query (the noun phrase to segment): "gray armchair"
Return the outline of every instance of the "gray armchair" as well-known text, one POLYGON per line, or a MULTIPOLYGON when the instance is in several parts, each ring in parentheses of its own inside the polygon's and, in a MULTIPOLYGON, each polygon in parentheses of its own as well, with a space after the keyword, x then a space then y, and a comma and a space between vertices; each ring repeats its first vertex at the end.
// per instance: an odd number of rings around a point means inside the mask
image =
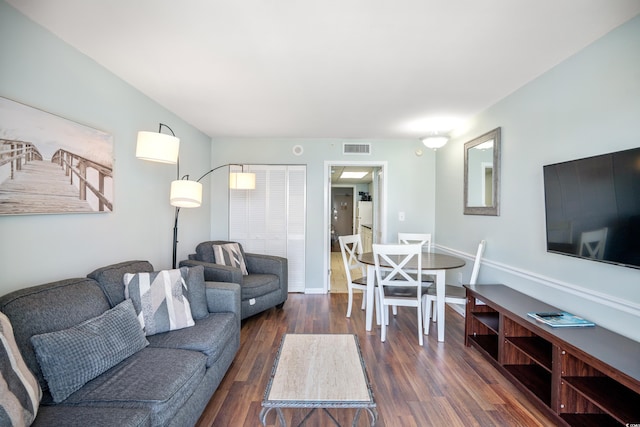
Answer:
POLYGON ((180 262, 180 266, 188 266, 204 265, 205 281, 238 283, 241 288, 241 314, 242 320, 273 307, 282 308, 288 296, 288 266, 286 258, 259 254, 245 253, 243 247, 239 245, 245 260, 248 275, 243 275, 240 268, 215 263, 213 245, 218 245, 235 242, 223 241, 206 241, 197 245, 195 254, 190 254, 188 259, 180 262))

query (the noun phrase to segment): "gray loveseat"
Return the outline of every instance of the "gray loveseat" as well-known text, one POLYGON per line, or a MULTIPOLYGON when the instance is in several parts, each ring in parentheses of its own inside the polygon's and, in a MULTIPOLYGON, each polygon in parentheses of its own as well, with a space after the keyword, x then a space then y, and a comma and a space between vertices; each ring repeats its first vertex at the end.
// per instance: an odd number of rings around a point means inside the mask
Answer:
MULTIPOLYGON (((187 426, 194 425, 233 361, 240 344, 240 290, 238 284, 201 282, 203 291, 194 326, 145 337, 148 342, 144 347, 82 386, 58 404, 54 402, 55 391, 50 391, 39 362, 40 352, 37 356, 30 337, 58 331, 65 332, 132 303, 124 298, 123 274, 128 273, 153 272, 151 264, 145 261, 130 261, 98 269, 84 278, 74 278, 22 289, 0 297, 0 309, 10 320, 18 347, 28 367, 35 375, 44 393, 33 426, 187 426)), ((135 317, 135 310, 131 308, 131 316, 135 317)))
POLYGON ((282 257, 250 253, 244 252, 242 245, 238 244, 245 260, 248 275, 243 275, 240 268, 226 265, 216 264, 213 245, 222 245, 236 242, 222 241, 206 241, 197 245, 195 254, 190 254, 188 259, 180 262, 179 266, 204 266, 205 280, 209 281, 238 283, 241 288, 241 306, 242 320, 273 307, 282 308, 288 297, 288 266, 287 259, 282 257))

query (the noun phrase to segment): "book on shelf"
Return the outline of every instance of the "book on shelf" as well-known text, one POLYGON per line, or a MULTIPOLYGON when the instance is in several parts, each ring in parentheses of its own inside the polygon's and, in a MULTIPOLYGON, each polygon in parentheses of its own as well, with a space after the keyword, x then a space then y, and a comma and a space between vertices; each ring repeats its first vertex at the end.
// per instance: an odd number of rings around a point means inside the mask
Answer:
POLYGON ((567 312, 559 311, 557 312, 530 312, 526 314, 535 319, 552 327, 584 327, 595 326, 595 323, 567 312))

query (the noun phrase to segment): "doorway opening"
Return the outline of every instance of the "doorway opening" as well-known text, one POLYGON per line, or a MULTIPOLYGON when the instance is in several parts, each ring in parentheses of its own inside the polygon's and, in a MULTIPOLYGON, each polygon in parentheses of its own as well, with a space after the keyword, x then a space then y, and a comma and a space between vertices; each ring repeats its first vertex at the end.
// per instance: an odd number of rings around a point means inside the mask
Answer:
POLYGON ((355 229, 354 217, 356 213, 354 206, 356 200, 357 188, 355 185, 331 185, 331 252, 340 252, 338 237, 346 235, 354 234, 355 229))
POLYGON ((363 234, 363 251, 370 251, 370 243, 382 241, 381 236, 385 235, 386 223, 386 182, 385 178, 387 162, 325 161, 325 210, 324 221, 326 233, 324 253, 324 293, 331 291, 346 292, 346 279, 340 251, 338 237, 342 235, 363 234), (365 176, 357 178, 347 178, 343 172, 366 172, 365 176), (368 247, 364 248, 364 241, 368 242, 368 247))

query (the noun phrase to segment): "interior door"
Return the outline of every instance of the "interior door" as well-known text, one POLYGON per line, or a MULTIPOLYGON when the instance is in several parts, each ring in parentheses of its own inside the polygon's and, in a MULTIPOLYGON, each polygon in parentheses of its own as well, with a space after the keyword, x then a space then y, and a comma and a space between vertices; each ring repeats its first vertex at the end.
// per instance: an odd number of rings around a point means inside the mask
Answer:
POLYGON ((339 236, 349 235, 353 234, 353 220, 354 216, 353 205, 353 193, 352 189, 348 188, 332 187, 331 218, 332 241, 331 248, 332 252, 339 252, 340 250, 338 240, 339 236))

